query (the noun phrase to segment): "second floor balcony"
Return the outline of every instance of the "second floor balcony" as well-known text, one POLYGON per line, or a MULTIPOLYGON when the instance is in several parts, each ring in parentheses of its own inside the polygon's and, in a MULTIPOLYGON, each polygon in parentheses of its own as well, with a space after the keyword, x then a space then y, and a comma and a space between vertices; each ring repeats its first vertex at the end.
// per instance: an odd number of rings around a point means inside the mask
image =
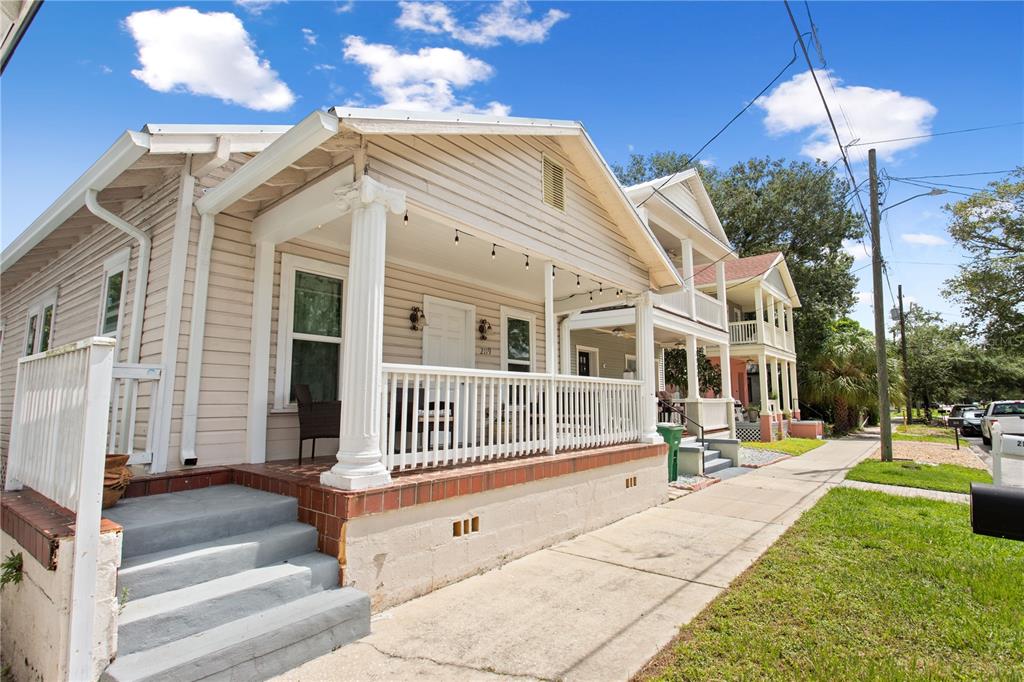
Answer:
POLYGON ((730 345, 766 345, 792 352, 796 350, 793 336, 793 330, 778 326, 765 321, 754 320, 749 320, 729 322, 730 345))

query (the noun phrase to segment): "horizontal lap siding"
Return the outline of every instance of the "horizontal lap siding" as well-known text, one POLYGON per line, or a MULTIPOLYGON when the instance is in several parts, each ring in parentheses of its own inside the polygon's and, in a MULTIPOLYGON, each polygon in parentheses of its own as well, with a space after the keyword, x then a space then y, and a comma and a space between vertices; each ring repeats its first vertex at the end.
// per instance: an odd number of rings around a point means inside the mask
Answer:
MULTIPOLYGON (((127 361, 127 348, 138 263, 138 243, 116 228, 102 224, 42 269, 16 287, 2 287, 0 317, 5 325, 0 371, 0 452, 6 462, 18 359, 23 356, 26 342, 27 310, 40 296, 54 287, 58 288, 56 309, 53 325, 53 347, 62 345, 98 334, 104 261, 125 247, 131 247, 131 256, 123 294, 124 307, 121 319, 119 361, 127 361)), ((163 290, 166 286, 166 270, 164 262, 169 256, 168 233, 171 229, 179 182, 177 174, 172 174, 168 179, 152 188, 146 196, 121 213, 122 218, 148 232, 153 242, 147 297, 147 307, 143 322, 143 340, 141 362, 159 363, 159 347, 154 354, 146 343, 147 333, 154 325, 153 316, 162 317, 163 290)), ((149 405, 148 388, 140 389, 137 448, 143 446, 149 405)))
POLYGON ((585 346, 598 349, 598 360, 599 366, 597 375, 603 378, 622 379, 625 368, 625 355, 636 355, 636 344, 635 339, 624 337, 617 337, 611 334, 592 330, 576 330, 570 332, 570 344, 571 350, 570 357, 571 373, 577 374, 577 358, 576 345, 585 346))
POLYGON ((649 278, 646 270, 599 200, 579 175, 556 141, 538 137, 461 136, 417 136, 383 137, 372 137, 369 146, 370 174, 387 184, 405 190, 409 200, 462 222, 470 233, 477 232, 527 248, 540 255, 551 257, 570 267, 599 276, 607 273, 624 285, 642 289, 649 278), (542 202, 542 156, 547 155, 565 167, 565 212, 560 212, 542 202))

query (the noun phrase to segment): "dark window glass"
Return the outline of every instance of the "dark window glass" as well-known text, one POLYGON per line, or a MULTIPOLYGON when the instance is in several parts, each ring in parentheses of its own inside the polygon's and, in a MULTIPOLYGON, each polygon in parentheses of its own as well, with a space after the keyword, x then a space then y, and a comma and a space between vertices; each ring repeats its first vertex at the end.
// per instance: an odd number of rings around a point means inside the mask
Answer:
POLYGON ((107 280, 107 289, 104 304, 104 308, 103 321, 101 334, 116 334, 119 326, 119 318, 121 302, 124 272, 118 272, 109 276, 107 280))
MULTIPOLYGON (((292 385, 301 384, 309 384, 313 400, 318 401, 338 400, 339 359, 339 344, 301 340, 293 340, 291 376, 292 385)), ((293 389, 289 398, 293 403, 295 398, 293 389)))
POLYGON ((507 339, 507 352, 510 368, 513 363, 525 363, 528 371, 531 354, 531 333, 529 321, 515 318, 508 318, 506 331, 507 339))
POLYGON ((341 337, 342 317, 342 280, 299 271, 295 272, 293 332, 296 333, 335 337, 341 337))
POLYGON ((53 315, 54 309, 52 305, 44 307, 42 327, 39 345, 39 353, 49 349, 51 340, 53 315))
POLYGON ((26 355, 30 355, 34 353, 36 336, 37 332, 38 319, 38 315, 33 315, 29 318, 26 348, 26 355))

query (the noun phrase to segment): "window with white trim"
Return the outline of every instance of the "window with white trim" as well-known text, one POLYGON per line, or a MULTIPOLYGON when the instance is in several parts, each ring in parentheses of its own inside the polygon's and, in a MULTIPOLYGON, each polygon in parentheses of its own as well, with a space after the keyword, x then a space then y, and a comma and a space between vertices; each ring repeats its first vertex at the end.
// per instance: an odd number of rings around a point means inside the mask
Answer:
POLYGON ((119 338, 123 311, 124 295, 127 282, 127 273, 130 256, 130 248, 125 248, 112 256, 104 263, 104 267, 98 335, 119 338))
POLYGON ((36 300, 28 309, 26 333, 25 356, 46 351, 52 347, 57 296, 57 289, 55 288, 47 292, 36 300))
POLYGON ((313 400, 320 401, 338 399, 340 390, 344 287, 347 269, 340 265, 283 253, 281 259, 277 365, 275 388, 275 409, 285 409, 295 405, 294 384, 308 384, 313 400))
POLYGON ((625 354, 624 359, 624 372, 633 375, 629 378, 636 377, 637 365, 637 359, 635 354, 625 354))
POLYGON ((506 371, 525 372, 534 372, 535 342, 535 316, 530 313, 509 308, 502 306, 501 311, 501 336, 502 344, 501 368, 506 371))

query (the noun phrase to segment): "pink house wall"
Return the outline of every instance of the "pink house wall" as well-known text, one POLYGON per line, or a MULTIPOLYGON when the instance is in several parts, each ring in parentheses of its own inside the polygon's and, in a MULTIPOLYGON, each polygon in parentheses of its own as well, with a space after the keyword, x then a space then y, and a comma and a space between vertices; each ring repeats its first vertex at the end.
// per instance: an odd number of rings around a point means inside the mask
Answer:
MULTIPOLYGON (((750 402, 750 397, 748 394, 746 376, 746 361, 742 359, 730 358, 730 372, 733 397, 745 405, 750 402)), ((715 366, 720 368, 720 358, 716 357, 712 357, 708 360, 715 366)), ((708 392, 704 397, 714 397, 712 393, 708 392)))

